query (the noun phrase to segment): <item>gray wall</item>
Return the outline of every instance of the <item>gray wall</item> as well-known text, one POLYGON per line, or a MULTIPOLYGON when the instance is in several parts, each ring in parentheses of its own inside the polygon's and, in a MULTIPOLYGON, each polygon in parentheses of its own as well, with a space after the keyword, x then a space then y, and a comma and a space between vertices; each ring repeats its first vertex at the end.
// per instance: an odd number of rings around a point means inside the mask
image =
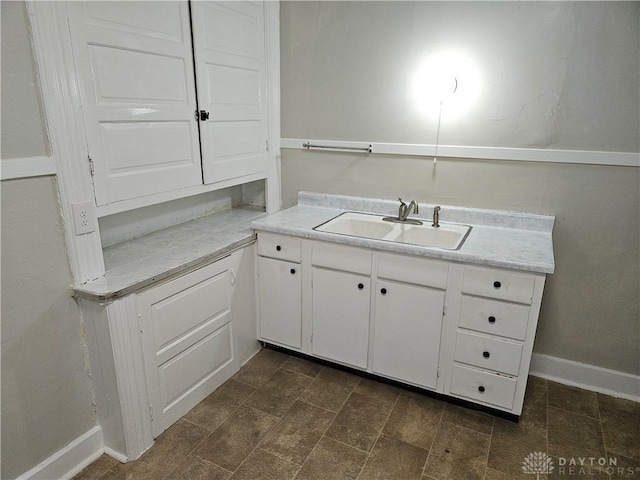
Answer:
MULTIPOLYGON (((450 46, 470 49, 485 78, 481 97, 465 117, 443 116, 441 143, 446 144, 638 152, 639 93, 639 2, 572 3, 424 2, 285 2, 281 4, 282 137, 411 143, 435 143, 434 116, 417 112, 406 97, 412 63, 424 51, 450 46)), ((464 159, 440 159, 436 166, 429 158, 355 155, 284 149, 282 157, 283 202, 286 207, 295 204, 298 190, 304 190, 394 199, 398 196, 423 202, 550 214, 557 216, 554 234, 556 273, 548 277, 534 351, 632 374, 640 374, 640 252, 640 168, 464 159)))
MULTIPOLYGON (((2 181, 0 188, 2 210, 1 215, 1 367, 2 479, 14 478, 34 467, 95 425, 95 417, 82 321, 78 307, 70 295, 71 277, 58 205, 56 177, 46 176, 26 179, 2 181)), ((40 115, 40 103, 29 40, 24 2, 1 2, 2 25, 2 158, 38 156, 47 154, 48 143, 40 115), (35 106, 35 111, 25 113, 25 106, 35 106)))

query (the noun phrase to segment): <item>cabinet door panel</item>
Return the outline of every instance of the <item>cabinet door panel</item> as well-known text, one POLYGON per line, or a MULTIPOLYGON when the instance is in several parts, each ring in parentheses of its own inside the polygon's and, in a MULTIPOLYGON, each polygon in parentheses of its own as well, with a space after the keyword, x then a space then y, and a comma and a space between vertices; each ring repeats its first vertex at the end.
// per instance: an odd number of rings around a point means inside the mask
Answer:
POLYGON ((260 309, 260 335, 261 339, 296 348, 301 348, 301 318, 302 310, 301 291, 302 285, 300 264, 267 258, 259 257, 259 287, 260 309))
POLYGON ((69 22, 80 89, 89 154, 93 160, 96 204, 100 205, 202 184, 202 172, 199 148, 198 126, 194 114, 196 107, 195 83, 188 3, 176 1, 156 2, 72 2, 68 2, 69 22))
POLYGON ((437 374, 444 301, 445 292, 415 286, 379 281, 376 288, 375 300, 373 372, 430 388, 436 388, 437 374))
POLYGON ((209 119, 200 121, 203 172, 205 184, 227 181, 241 182, 244 176, 262 174, 267 175, 267 150, 266 81, 263 2, 196 1, 191 3, 193 24, 194 51, 196 70, 199 108, 209 112, 209 119))
POLYGON ((371 281, 369 277, 361 275, 318 268, 312 268, 313 284, 313 331, 312 344, 313 354, 361 368, 366 368, 367 361, 369 330, 370 292, 371 281))

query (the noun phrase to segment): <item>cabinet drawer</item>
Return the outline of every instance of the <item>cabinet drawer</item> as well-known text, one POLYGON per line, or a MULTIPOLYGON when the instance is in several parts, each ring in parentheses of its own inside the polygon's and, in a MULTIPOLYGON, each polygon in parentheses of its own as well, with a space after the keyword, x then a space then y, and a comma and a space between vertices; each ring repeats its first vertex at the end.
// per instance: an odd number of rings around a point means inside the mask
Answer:
POLYGON ((522 352, 522 344, 508 341, 495 339, 471 333, 463 332, 458 331, 456 335, 456 343, 454 357, 455 361, 461 362, 502 373, 517 376, 519 371, 520 363, 522 352))
POLYGON ((530 308, 527 306, 480 298, 470 297, 462 295, 459 325, 464 328, 519 340, 525 340, 530 308))
POLYGON ((454 365, 452 372, 452 376, 450 392, 452 394, 511 410, 513 406, 516 384, 515 378, 506 377, 465 367, 458 365, 454 365))
POLYGON ((379 254, 378 273, 378 277, 381 278, 409 283, 442 289, 446 289, 449 267, 448 263, 438 261, 429 259, 425 259, 401 255, 379 254))
POLYGON ((331 244, 318 242, 313 244, 312 257, 312 265, 317 266, 324 267, 366 275, 371 275, 372 251, 351 247, 347 247, 331 244))
POLYGON ((531 304, 534 285, 535 277, 531 275, 513 273, 495 269, 482 268, 476 267, 465 267, 462 288, 462 292, 475 295, 527 304, 531 304))
POLYGON ((262 256, 286 260, 299 263, 301 260, 301 243, 300 239, 286 236, 264 233, 258 233, 258 255, 262 256))

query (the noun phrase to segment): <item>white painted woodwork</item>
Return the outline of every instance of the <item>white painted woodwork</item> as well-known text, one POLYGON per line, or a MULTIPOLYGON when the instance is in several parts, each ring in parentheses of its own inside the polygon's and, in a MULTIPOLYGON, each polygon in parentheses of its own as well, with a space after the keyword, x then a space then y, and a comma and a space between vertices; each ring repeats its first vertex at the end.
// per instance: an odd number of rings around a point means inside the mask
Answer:
POLYGON ((52 157, 30 157, 26 158, 2 159, 0 163, 0 180, 7 180, 56 174, 56 160, 52 157))
POLYGON ((449 267, 449 263, 431 259, 419 258, 403 255, 383 254, 382 252, 379 257, 377 274, 379 278, 393 280, 441 289, 446 289, 449 267))
POLYGON ((367 367, 367 363, 369 339, 369 327, 371 280, 369 276, 359 274, 313 267, 312 272, 313 305, 312 314, 313 333, 312 338, 312 354, 363 369, 367 367))
POLYGON ((259 323, 259 335, 261 339, 297 349, 301 348, 302 277, 301 265, 297 263, 262 257, 258 257, 259 293, 260 316, 259 323))
POLYGON ((299 263, 301 260, 301 241, 297 238, 279 235, 276 235, 259 232, 258 255, 268 257, 290 261, 299 263))
POLYGON ((528 306, 462 295, 461 299, 460 322, 460 327, 485 333, 520 340, 524 340, 526 336, 529 313, 529 308, 528 306))
POLYGON ((471 266, 465 266, 462 288, 462 292, 475 295, 526 304, 531 304, 534 285, 534 276, 525 274, 510 272, 503 270, 471 266))
POLYGON ((195 117, 196 97, 188 3, 179 1, 153 2, 69 2, 68 7, 76 70, 79 81, 89 154, 93 160, 95 197, 98 206, 115 202, 201 184, 201 167, 198 139, 198 127, 195 117))
POLYGON ((522 344, 502 339, 497 339, 469 332, 457 331, 454 358, 455 361, 509 375, 517 376, 519 371, 522 352, 522 344))
POLYGON ((244 183, 243 177, 252 174, 268 174, 267 140, 268 136, 268 109, 266 79, 264 9, 263 2, 241 2, 200 1, 191 3, 193 24, 194 54, 196 71, 199 109, 210 113, 209 120, 200 120, 200 128, 204 182, 208 184, 235 179, 239 183, 244 183))
POLYGON ((146 376, 152 417, 153 435, 157 436, 239 370, 239 362, 233 338, 231 304, 233 274, 230 268, 230 257, 228 256, 193 272, 147 290, 137 295, 141 326, 146 376))
POLYGON ((258 240, 260 270, 259 319, 259 339, 294 348, 301 352, 448 395, 479 403, 517 415, 521 414, 545 279, 545 275, 487 267, 480 267, 400 254, 387 253, 333 243, 306 240, 285 235, 259 232, 258 240), (295 294, 295 311, 283 315, 286 304, 292 301, 289 287, 279 290, 273 285, 284 285, 287 265, 301 269, 302 298, 295 294), (266 256, 284 256, 297 259, 294 263, 266 256), (269 330, 277 332, 278 339, 270 340, 265 333, 269 330), (293 331, 296 341, 283 341, 284 336, 293 331), (274 263, 273 272, 262 264, 274 263), (494 281, 501 281, 500 288, 493 287, 494 281), (282 247, 289 244, 288 254, 282 247), (297 343, 301 331, 302 343, 297 343))
POLYGON ((479 370, 458 365, 454 365, 452 372, 450 393, 454 394, 458 396, 492 406, 500 407, 509 410, 513 407, 516 388, 516 379, 512 377, 501 376, 479 370))
POLYGON ((435 389, 437 381, 445 291, 380 280, 376 282, 375 299, 375 312, 373 318, 374 328, 372 372, 431 389, 435 389))

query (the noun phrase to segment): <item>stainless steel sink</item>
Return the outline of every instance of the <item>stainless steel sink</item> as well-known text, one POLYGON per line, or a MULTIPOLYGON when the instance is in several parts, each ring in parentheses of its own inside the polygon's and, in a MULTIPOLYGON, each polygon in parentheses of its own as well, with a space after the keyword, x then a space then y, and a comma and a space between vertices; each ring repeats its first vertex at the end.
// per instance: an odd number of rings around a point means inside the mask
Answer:
POLYGON ((440 222, 440 227, 432 227, 429 221, 420 225, 398 222, 393 224, 383 220, 384 216, 353 212, 346 212, 314 228, 314 230, 330 233, 423 246, 454 250, 459 249, 467 237, 472 227, 467 225, 440 222))

